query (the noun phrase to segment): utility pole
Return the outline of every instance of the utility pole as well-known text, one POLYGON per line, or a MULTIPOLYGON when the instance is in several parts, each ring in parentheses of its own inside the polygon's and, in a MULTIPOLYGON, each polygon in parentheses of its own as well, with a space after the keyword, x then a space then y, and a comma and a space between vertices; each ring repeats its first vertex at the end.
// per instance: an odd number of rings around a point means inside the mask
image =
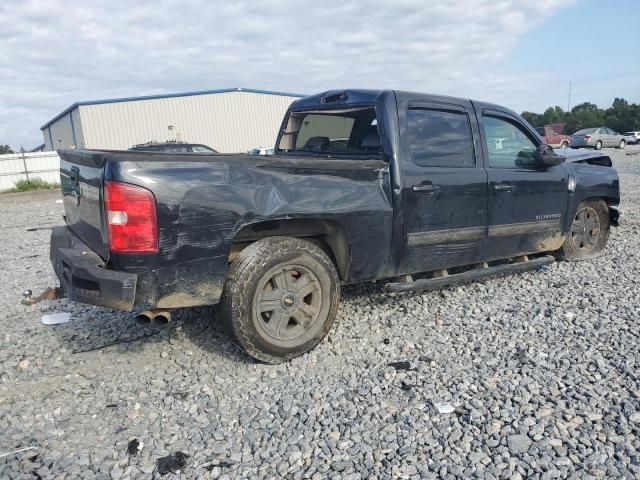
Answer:
POLYGON ((568 100, 567 109, 567 113, 569 113, 570 112, 571 98, 572 83, 570 80, 569 85, 568 100))

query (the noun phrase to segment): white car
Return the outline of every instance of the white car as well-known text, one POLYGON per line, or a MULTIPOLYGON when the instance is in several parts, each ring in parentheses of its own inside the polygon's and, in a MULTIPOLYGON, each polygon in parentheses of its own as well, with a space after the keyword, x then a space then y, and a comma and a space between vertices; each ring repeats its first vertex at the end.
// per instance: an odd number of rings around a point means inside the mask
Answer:
POLYGON ((636 144, 640 143, 640 131, 631 131, 629 132, 625 132, 623 135, 628 138, 627 139, 627 143, 631 143, 636 144))
POLYGON ((274 151, 274 147, 272 146, 270 147, 259 147, 248 150, 250 151, 245 152, 250 155, 260 155, 264 156, 273 155, 274 151))

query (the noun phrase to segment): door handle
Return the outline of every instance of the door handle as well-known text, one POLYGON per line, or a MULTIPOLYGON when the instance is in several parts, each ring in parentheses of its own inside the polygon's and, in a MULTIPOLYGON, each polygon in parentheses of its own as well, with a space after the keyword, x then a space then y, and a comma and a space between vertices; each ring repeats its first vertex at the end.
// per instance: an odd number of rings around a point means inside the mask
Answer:
POLYGON ((415 185, 412 187, 412 191, 417 192, 434 193, 441 189, 438 185, 427 184, 429 185, 415 185))
POLYGON ((79 168, 75 166, 70 169, 70 180, 72 184, 72 186, 77 186, 77 185, 79 181, 79 168))
POLYGON ((510 192, 514 189, 513 185, 505 184, 496 184, 492 186, 495 191, 501 191, 510 192))

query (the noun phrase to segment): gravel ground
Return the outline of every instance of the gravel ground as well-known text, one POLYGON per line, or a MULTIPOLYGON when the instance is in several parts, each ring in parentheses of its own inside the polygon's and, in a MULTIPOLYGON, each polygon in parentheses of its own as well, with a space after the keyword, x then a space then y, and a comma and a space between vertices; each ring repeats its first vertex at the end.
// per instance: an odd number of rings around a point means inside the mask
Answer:
POLYGON ((285 365, 260 365, 243 354, 219 331, 212 309, 183 310, 169 327, 139 327, 127 314, 57 300, 32 307, 20 306, 20 291, 27 287, 36 291, 56 283, 48 257, 49 227, 61 223, 61 207, 54 193, 0 196, 0 268, 0 478, 311 478, 315 479, 436 478, 640 478, 640 384, 637 373, 640 362, 639 330, 640 208, 640 147, 610 152, 622 178, 622 226, 613 230, 606 254, 596 261, 555 264, 537 271, 416 295, 386 295, 378 284, 346 288, 336 327, 316 350, 285 365), (40 324, 42 313, 71 312, 72 322, 57 327, 40 324), (10 453, 29 446, 32 450, 10 453))

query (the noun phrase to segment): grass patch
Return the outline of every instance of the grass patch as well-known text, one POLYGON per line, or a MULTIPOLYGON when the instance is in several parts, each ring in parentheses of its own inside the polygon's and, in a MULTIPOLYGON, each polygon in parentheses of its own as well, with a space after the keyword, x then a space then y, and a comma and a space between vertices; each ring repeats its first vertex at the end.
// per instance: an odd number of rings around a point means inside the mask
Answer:
POLYGON ((54 189, 60 188, 60 183, 52 183, 36 177, 32 179, 26 180, 25 179, 17 181, 12 189, 8 191, 14 193, 17 192, 22 192, 39 190, 54 189))

